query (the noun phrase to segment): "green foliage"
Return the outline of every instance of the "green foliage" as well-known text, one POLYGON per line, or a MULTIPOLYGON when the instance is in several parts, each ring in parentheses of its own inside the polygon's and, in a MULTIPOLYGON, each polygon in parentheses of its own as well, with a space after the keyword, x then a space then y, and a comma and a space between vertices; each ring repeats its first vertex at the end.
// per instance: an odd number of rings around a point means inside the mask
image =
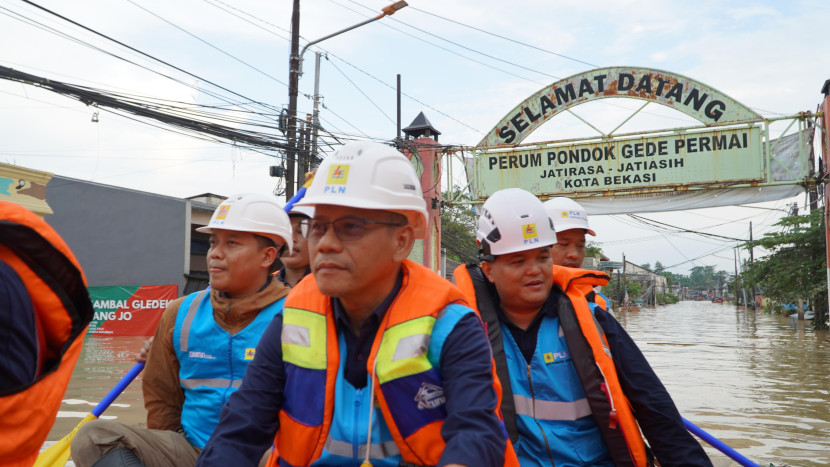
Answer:
POLYGON ((478 249, 475 242, 475 231, 477 218, 471 204, 457 204, 471 201, 469 195, 458 191, 458 187, 454 187, 453 191, 442 193, 443 200, 453 200, 453 204, 442 202, 440 212, 442 233, 441 246, 447 249, 447 258, 461 263, 477 261, 478 249))
MULTIPOLYGON (((604 294, 609 297, 620 303, 622 302, 624 295, 622 288, 622 284, 618 281, 616 276, 612 276, 612 280, 602 289, 604 294)), ((626 281, 626 290, 628 290, 629 298, 632 301, 638 298, 642 290, 642 285, 636 282, 626 281)))
POLYGON ((769 252, 767 256, 755 260, 740 276, 741 287, 750 287, 759 286, 766 297, 780 303, 794 303, 799 299, 812 301, 821 300, 827 289, 825 270, 824 240, 821 210, 813 210, 810 214, 782 218, 774 225, 781 227, 779 231, 765 234, 763 238, 744 244, 744 248, 762 248, 769 252))
POLYGON ((600 259, 603 255, 600 242, 588 240, 586 244, 586 257, 591 257, 600 259))
POLYGON ((671 304, 676 303, 680 300, 676 295, 669 293, 658 293, 657 296, 657 302, 660 304, 671 304))

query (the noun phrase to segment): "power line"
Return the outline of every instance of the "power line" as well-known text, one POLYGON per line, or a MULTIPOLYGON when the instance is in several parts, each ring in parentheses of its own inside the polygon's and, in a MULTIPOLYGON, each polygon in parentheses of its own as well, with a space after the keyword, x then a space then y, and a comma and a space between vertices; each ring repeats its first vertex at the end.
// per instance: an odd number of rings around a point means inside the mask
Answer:
POLYGON ((396 124, 396 121, 394 120, 375 103, 360 87, 356 84, 333 62, 331 62, 332 66, 350 83, 369 101, 372 105, 386 117, 391 123, 396 124))
POLYGON ((290 30, 281 27, 277 25, 264 20, 261 18, 246 12, 240 9, 219 0, 202 0, 207 3, 232 15, 278 37, 290 42, 290 38, 281 36, 255 23, 225 9, 211 2, 215 2, 221 4, 228 8, 232 9, 263 23, 290 34, 290 30))
MULTIPOLYGON (((143 56, 176 70, 196 79, 203 81, 217 88, 243 99, 248 102, 264 106, 273 110, 273 106, 256 101, 202 77, 185 70, 135 48, 102 33, 92 29, 64 16, 37 4, 29 0, 22 0, 23 2, 61 19, 85 30, 143 56)), ((130 63, 136 63, 107 52, 108 54, 130 63)), ((174 79, 157 72, 155 72, 169 78, 174 79)))
POLYGON ((410 5, 409 9, 417 11, 473 30, 504 40, 530 48, 546 53, 562 58, 587 65, 596 68, 600 66, 558 53, 554 52, 529 44, 485 30, 448 18, 436 14, 410 5))
MULTIPOLYGON (((491 65, 469 57, 442 46, 436 44, 394 27, 386 23, 382 23, 383 26, 394 30, 420 41, 428 44, 457 56, 471 61, 492 69, 498 71, 511 75, 515 77, 542 85, 546 84, 511 72, 491 65)), ((341 4, 334 0, 329 1, 365 17, 368 17, 356 11, 341 4)), ((458 46, 479 53, 483 55, 487 55, 456 43, 452 43, 458 46)), ((413 26, 397 21, 414 29, 420 30, 413 26)), ((500 61, 505 61, 494 57, 488 56, 500 61)), ((528 70, 543 74, 544 73, 529 69, 528 70)), ((513 65, 524 68, 526 67, 510 63, 513 65)), ((435 35, 421 30, 427 34, 434 36, 435 35)), ((453 42, 442 38, 441 39, 451 43, 453 42)), ((361 6, 366 6, 357 4, 361 6)))
MULTIPOLYGON (((402 95, 452 120, 461 125, 482 135, 485 135, 485 133, 465 123, 430 105, 425 103, 414 97, 404 92, 401 92, 402 95)), ((327 54, 341 61, 351 67, 368 76, 391 89, 396 90, 396 87, 389 84, 360 68, 332 53, 327 51, 327 54)))
POLYGON ((166 23, 190 36, 242 64, 275 81, 278 83, 288 87, 288 84, 260 69, 250 64, 230 53, 205 40, 181 27, 148 9, 136 3, 132 0, 125 0, 128 2, 160 20, 166 23))

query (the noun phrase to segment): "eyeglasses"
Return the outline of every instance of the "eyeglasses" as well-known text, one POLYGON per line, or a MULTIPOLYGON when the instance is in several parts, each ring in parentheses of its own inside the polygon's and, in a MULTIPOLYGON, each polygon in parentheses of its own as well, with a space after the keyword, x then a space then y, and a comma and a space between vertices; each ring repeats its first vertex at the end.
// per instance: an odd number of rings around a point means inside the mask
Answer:
POLYGON ((335 220, 326 222, 316 219, 305 219, 300 222, 300 231, 303 237, 310 240, 318 240, 322 238, 328 230, 328 226, 332 224, 336 237, 341 241, 354 241, 362 238, 366 230, 366 224, 394 226, 400 227, 406 224, 399 223, 369 220, 355 217, 344 217, 335 220))

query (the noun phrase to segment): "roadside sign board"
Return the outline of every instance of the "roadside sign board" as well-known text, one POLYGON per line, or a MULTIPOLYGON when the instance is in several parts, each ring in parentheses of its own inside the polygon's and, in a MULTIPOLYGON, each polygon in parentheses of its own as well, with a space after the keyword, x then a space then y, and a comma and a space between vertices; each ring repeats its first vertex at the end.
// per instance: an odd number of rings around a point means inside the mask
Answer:
POLYGON ((603 140, 587 142, 545 143, 511 148, 480 148, 476 156, 475 186, 478 197, 487 197, 500 189, 518 187, 537 194, 554 193, 561 195, 646 192, 675 190, 698 186, 726 186, 766 181, 760 127, 754 125, 739 128, 699 131, 679 131, 652 136, 610 138, 603 140))
POLYGON ((159 320, 166 306, 177 297, 177 285, 118 286, 101 286, 88 288, 95 312, 94 317, 89 327, 88 334, 107 337, 122 336, 153 336, 159 320))

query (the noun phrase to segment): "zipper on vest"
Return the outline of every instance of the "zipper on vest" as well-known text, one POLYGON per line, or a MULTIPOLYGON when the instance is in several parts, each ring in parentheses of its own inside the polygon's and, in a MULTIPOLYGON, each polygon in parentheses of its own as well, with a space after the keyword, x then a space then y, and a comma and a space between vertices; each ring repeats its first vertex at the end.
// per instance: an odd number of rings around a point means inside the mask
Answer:
POLYGON ((356 389, 355 395, 355 399, 354 422, 352 431, 353 437, 352 443, 353 451, 353 458, 358 460, 359 456, 359 451, 358 447, 359 445, 358 434, 360 406, 360 399, 362 395, 363 388, 359 388, 361 389, 356 389))
POLYGON ((540 431, 544 440, 547 453, 549 457, 551 466, 555 467, 555 463, 553 459, 550 447, 545 433, 541 425, 538 421, 536 417, 535 410, 535 395, 533 390, 533 386, 531 376, 531 364, 526 364, 528 383, 530 390, 533 407, 533 419, 540 431))
POLYGON ((225 389, 223 397, 225 403, 227 402, 230 396, 230 393, 232 389, 234 380, 234 373, 233 350, 233 344, 234 336, 230 336, 228 343, 227 354, 229 370, 229 386, 225 389))

